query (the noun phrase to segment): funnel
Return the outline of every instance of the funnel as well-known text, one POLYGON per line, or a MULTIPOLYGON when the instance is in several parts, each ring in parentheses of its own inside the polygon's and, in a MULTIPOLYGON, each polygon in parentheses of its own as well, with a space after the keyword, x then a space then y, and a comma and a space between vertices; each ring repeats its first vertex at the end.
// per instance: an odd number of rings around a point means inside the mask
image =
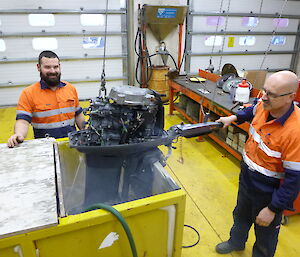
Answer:
POLYGON ((144 21, 149 27, 156 38, 159 41, 163 40, 168 34, 178 26, 178 24, 183 24, 187 11, 187 6, 160 6, 144 5, 144 21))

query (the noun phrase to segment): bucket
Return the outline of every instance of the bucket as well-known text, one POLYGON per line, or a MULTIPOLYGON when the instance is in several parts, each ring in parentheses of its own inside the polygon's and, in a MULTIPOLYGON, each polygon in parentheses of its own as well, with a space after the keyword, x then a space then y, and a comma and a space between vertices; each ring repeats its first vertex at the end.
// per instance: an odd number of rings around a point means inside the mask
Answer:
POLYGON ((155 91, 160 94, 164 94, 167 96, 162 97, 162 101, 166 103, 169 99, 169 88, 168 79, 169 81, 167 74, 169 70, 169 67, 167 66, 152 66, 151 69, 152 74, 150 79, 149 82, 149 88, 155 91))

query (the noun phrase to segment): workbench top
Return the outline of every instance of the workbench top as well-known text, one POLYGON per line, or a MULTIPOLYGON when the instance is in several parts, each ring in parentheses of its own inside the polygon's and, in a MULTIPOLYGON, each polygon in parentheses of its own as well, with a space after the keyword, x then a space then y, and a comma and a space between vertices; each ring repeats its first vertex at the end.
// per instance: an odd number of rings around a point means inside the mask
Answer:
POLYGON ((57 224, 58 220, 57 215, 56 187, 55 178, 55 169, 53 145, 54 139, 36 139, 27 141, 14 148, 8 148, 6 144, 0 144, 0 234, 0 238, 26 232, 40 228, 57 224))
MULTIPOLYGON (((230 111, 233 113, 237 112, 239 107, 232 108, 234 105, 230 97, 230 93, 225 93, 222 89, 217 87, 215 82, 208 80, 204 82, 194 82, 190 81, 188 76, 180 76, 172 81, 195 93, 198 95, 203 96, 207 99, 211 101, 216 105, 220 106, 220 107, 230 111)), ((255 98, 250 98, 250 103, 253 103, 254 99, 255 98)))

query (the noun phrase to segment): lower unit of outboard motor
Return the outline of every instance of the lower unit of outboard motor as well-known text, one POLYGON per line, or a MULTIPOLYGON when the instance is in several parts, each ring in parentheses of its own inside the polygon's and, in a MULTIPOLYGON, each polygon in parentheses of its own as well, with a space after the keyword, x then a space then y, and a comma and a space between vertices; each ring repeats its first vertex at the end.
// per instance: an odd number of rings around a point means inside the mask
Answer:
MULTIPOLYGON (((165 167, 165 159, 158 147, 160 145, 166 145, 171 149, 172 142, 179 136, 190 137, 194 137, 207 134, 222 127, 224 124, 214 122, 194 124, 177 125, 173 126, 167 131, 164 130, 164 109, 159 95, 154 91, 148 89, 122 85, 122 86, 113 87, 108 97, 98 97, 92 100, 89 108, 85 109, 84 113, 90 117, 84 130, 69 133, 69 146, 76 149, 81 152, 85 153, 86 159, 86 180, 85 207, 98 202, 113 204, 124 202, 128 199, 129 187, 132 179, 140 181, 140 189, 143 197, 152 195, 151 179, 153 176, 153 163, 158 162, 165 167), (122 181, 122 188, 120 188, 120 181, 122 181)), ((131 194, 135 193, 131 189, 131 194)))

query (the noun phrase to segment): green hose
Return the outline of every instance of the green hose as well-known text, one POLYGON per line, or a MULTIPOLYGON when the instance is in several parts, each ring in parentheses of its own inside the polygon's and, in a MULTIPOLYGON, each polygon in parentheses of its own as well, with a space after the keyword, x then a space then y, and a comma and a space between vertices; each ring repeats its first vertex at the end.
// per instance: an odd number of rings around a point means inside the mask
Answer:
POLYGON ((85 212, 98 209, 103 209, 108 211, 114 215, 120 222, 122 224, 123 228, 125 231, 130 244, 131 249, 133 257, 138 257, 137 254, 135 243, 129 227, 122 215, 114 208, 111 206, 105 204, 99 203, 97 204, 92 205, 83 211, 85 211, 85 212))

